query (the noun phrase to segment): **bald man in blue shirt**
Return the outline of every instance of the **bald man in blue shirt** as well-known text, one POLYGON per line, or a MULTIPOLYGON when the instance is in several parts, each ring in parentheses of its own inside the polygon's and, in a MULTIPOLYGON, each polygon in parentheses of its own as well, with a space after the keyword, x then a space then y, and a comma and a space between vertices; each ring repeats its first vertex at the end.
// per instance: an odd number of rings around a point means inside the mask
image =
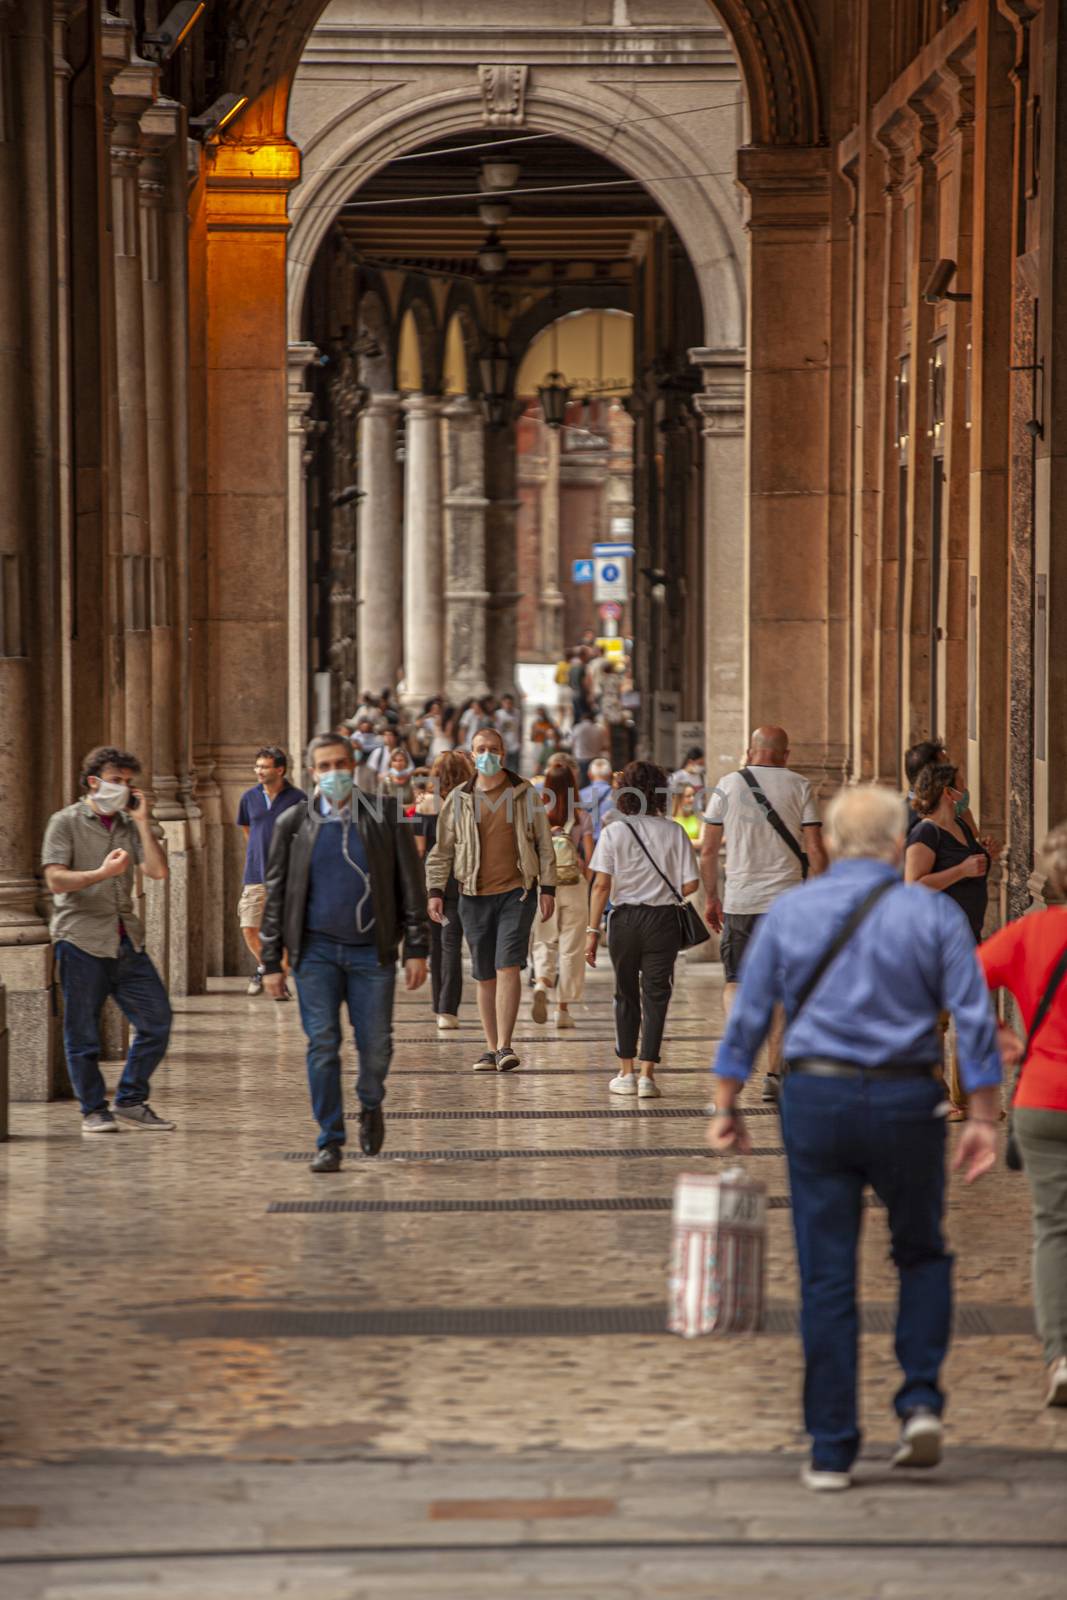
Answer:
POLYGON ((768 1030, 776 1001, 784 1007, 786 1073, 781 1103, 801 1289, 805 1363, 804 1410, 813 1453, 802 1479, 811 1490, 847 1490, 858 1451, 856 1260, 866 1186, 887 1206, 892 1258, 901 1281, 895 1347, 905 1378, 893 1401, 902 1429, 894 1466, 929 1467, 941 1460, 943 1395, 939 1380, 952 1322, 951 1258, 943 1241, 946 1127, 939 1016, 949 1010, 956 1018, 961 1076, 971 1102, 952 1165, 971 1183, 994 1164, 1002 1072, 994 1016, 965 917, 949 897, 900 881, 906 822, 904 801, 886 788, 863 786, 842 791, 831 808, 826 828, 833 865, 827 874, 781 896, 767 914, 747 954, 737 998, 715 1060, 715 1111, 708 1133, 713 1150, 746 1153, 752 1147, 737 1100, 768 1030))

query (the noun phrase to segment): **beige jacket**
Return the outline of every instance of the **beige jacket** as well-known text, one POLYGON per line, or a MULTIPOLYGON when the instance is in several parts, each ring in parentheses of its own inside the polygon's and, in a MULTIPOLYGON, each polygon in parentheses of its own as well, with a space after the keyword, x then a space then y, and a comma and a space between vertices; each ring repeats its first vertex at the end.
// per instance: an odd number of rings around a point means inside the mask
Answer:
POLYGON ((518 866, 522 877, 524 895, 539 882, 542 893, 555 894, 556 867, 549 823, 539 794, 524 780, 510 772, 506 773, 510 786, 488 802, 483 791, 476 791, 476 778, 449 793, 438 817, 437 840, 426 861, 426 876, 429 895, 443 895, 451 873, 456 878, 462 894, 475 895, 480 865, 480 840, 475 809, 476 792, 479 804, 510 804, 515 828, 518 866))

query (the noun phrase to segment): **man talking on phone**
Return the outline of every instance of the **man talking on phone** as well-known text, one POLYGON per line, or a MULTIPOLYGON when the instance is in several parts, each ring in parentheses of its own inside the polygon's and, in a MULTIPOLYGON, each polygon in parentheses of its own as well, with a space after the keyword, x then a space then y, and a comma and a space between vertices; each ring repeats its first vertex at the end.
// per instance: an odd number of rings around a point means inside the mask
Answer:
POLYGON ((133 783, 142 768, 135 755, 107 745, 90 751, 83 761, 80 779, 82 798, 52 815, 46 830, 41 859, 44 878, 55 907, 50 927, 64 1006, 63 1032, 68 1073, 82 1112, 82 1133, 87 1136, 117 1134, 121 1125, 143 1132, 171 1132, 176 1125, 157 1114, 149 1104, 149 1081, 168 1048, 172 1014, 165 988, 144 947, 144 929, 133 907, 133 869, 139 865, 146 877, 160 881, 169 875, 165 855, 153 832, 145 796, 133 783), (107 998, 112 997, 136 1031, 111 1109, 100 1067, 100 1017, 107 998))

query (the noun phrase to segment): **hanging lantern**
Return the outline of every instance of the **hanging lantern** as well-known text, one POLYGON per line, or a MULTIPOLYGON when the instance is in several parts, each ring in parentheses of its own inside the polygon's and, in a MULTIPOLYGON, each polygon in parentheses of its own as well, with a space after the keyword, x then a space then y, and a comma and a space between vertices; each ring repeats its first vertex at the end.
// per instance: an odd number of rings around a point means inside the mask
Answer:
POLYGON ((517 184, 521 169, 518 161, 483 157, 481 164, 480 187, 483 192, 494 193, 514 189, 517 184))
POLYGON ((511 359, 505 340, 498 336, 489 341, 479 358, 479 368, 483 398, 487 420, 490 428, 499 429, 506 425, 509 415, 508 389, 511 370, 511 359))
POLYGON ((544 420, 549 427, 558 428, 563 425, 571 393, 570 386, 565 383, 563 376, 559 371, 553 371, 547 375, 546 382, 539 387, 538 392, 544 420))
POLYGON ((477 258, 479 268, 486 276, 496 276, 503 272, 508 259, 507 252, 495 232, 491 231, 484 242, 477 258))

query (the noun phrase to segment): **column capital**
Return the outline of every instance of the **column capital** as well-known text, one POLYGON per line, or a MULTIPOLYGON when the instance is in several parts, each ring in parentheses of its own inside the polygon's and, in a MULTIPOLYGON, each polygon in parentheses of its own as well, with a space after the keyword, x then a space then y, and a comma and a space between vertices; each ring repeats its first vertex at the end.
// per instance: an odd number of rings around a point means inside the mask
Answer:
POLYGON ((139 120, 143 146, 150 155, 162 154, 181 133, 184 123, 184 108, 179 102, 163 97, 156 99, 144 109, 139 120))
POLYGON ((401 406, 401 398, 398 393, 390 391, 371 391, 366 405, 361 414, 362 418, 381 417, 395 418, 401 406))
POLYGON ((441 414, 455 424, 484 423, 484 416, 480 407, 474 399, 467 395, 460 395, 448 400, 442 405, 441 414))
POLYGON ((209 145, 205 152, 207 226, 209 231, 283 233, 288 232, 287 195, 300 178, 300 151, 294 143, 285 138, 237 143, 222 142, 209 145))
POLYGON ((291 392, 304 390, 306 369, 321 354, 318 348, 313 342, 291 342, 287 348, 288 389, 291 392))
POLYGON ((401 409, 412 419, 428 419, 435 418, 441 414, 446 404, 442 396, 417 392, 405 396, 401 402, 401 409))
POLYGON ((780 228, 792 231, 823 226, 828 221, 831 195, 832 154, 828 146, 745 146, 738 150, 738 180, 751 199, 749 229, 780 228))
POLYGON ((745 379, 745 351, 741 349, 724 350, 698 348, 688 351, 689 361, 701 370, 703 390, 692 398, 693 411, 702 419, 704 436, 740 435, 744 433, 746 388, 745 379))

